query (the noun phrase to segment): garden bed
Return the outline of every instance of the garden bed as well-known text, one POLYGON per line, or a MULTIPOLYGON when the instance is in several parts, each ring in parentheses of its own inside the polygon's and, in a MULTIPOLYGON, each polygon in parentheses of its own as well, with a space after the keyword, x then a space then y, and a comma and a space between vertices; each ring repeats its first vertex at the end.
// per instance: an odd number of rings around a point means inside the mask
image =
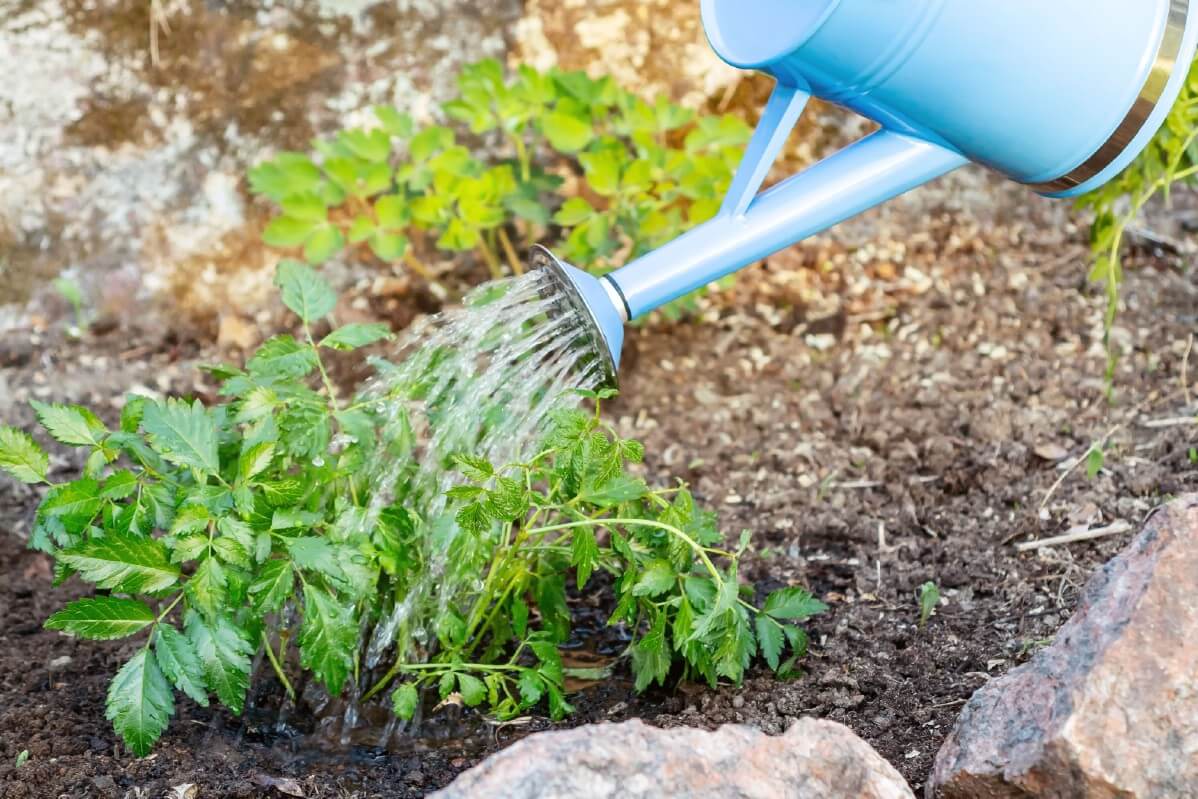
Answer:
MULTIPOLYGON (((748 527, 758 551, 745 558, 744 575, 764 592, 788 581, 808 585, 831 609, 810 624, 814 642, 803 679, 782 683, 760 668, 740 688, 687 685, 635 695, 625 669, 571 697, 579 712, 564 724, 637 717, 664 727, 744 722, 779 733, 793 717, 809 715, 840 720, 872 744, 919 790, 961 704, 981 684, 1024 660, 1064 622, 1088 573, 1121 547, 1131 533, 1020 555, 1014 544, 1086 524, 1096 528, 1123 519, 1135 526, 1162 497, 1198 486, 1194 426, 1145 426, 1190 413, 1181 389, 1183 353, 1194 324, 1196 285, 1168 260, 1141 255, 1126 285, 1127 305, 1116 340, 1134 350, 1121 361, 1116 405, 1102 398, 1101 302, 1083 290, 1085 248, 1046 229, 1035 236, 1002 227, 972 236, 959 220, 939 220, 933 236, 908 240, 897 271, 884 256, 854 261, 829 271, 818 310, 794 287, 811 282, 812 266, 845 254, 839 245, 808 246, 781 254, 711 304, 712 322, 652 325, 633 331, 626 346, 622 397, 607 410, 623 432, 646 443, 645 475, 652 481, 682 476, 732 535, 748 527), (1083 463, 1040 505, 1067 462, 1112 431, 1103 469, 1090 479, 1083 463), (934 580, 946 600, 924 629, 918 627, 917 587, 934 580), (854 277, 869 277, 879 289, 863 298, 851 290, 854 277)), ((539 714, 522 723, 491 726, 466 713, 430 724, 437 736, 389 753, 364 745, 343 749, 299 715, 283 735, 274 728, 275 685, 260 679, 254 695, 261 709, 240 719, 181 700, 179 714, 149 758, 136 761, 121 749, 103 713, 106 684, 129 645, 77 641, 41 629, 41 621, 83 586, 51 592, 49 559, 22 549, 37 496, 4 480, 0 489, 0 797, 161 795, 174 786, 194 782, 203 796, 280 795, 267 778, 289 778, 304 796, 423 796, 497 748, 553 724, 539 714)), ((190 362, 208 354, 189 344, 167 347, 148 337, 142 350, 117 333, 73 344, 4 342, 0 383, 14 399, 44 385, 54 399, 110 400, 134 382, 176 392, 189 391, 190 362)), ((609 596, 592 584, 574 607, 598 618, 609 596)), ((31 416, 13 407, 0 422, 29 426, 31 416)))

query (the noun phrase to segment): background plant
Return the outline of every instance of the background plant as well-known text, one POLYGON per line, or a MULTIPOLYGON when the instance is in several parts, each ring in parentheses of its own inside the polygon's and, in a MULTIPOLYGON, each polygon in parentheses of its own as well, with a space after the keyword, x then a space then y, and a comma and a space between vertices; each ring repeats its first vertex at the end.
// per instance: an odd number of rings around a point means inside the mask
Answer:
POLYGON ((1116 178, 1096 191, 1086 194, 1078 200, 1078 207, 1092 210, 1095 214, 1091 235, 1093 262, 1090 279, 1104 284, 1106 296, 1104 323, 1108 393, 1112 390, 1118 354, 1111 340, 1111 334, 1118 311, 1120 287, 1124 278, 1122 257, 1126 247, 1126 233, 1148 203, 1161 195, 1167 200, 1171 189, 1176 184, 1193 183, 1198 174, 1198 60, 1191 67, 1179 97, 1161 129, 1135 161, 1116 178))
POLYGON ((344 130, 314 144, 315 153, 281 153, 250 172, 251 190, 274 201, 281 211, 263 232, 267 244, 301 253, 309 263, 319 264, 348 246, 365 247, 384 262, 404 265, 427 279, 432 273, 415 251, 476 252, 495 278, 506 268, 518 275, 523 269, 524 250, 539 239, 554 242, 561 256, 583 268, 603 272, 666 242, 715 214, 752 130, 736 116, 699 116, 662 98, 651 103, 617 86, 611 78, 592 79, 582 72, 538 71, 524 65, 507 77, 494 59, 465 67, 458 79, 459 95, 444 105, 444 112, 459 125, 418 127, 409 116, 393 108, 376 107, 377 127, 344 130), (498 144, 499 157, 481 156, 483 140, 498 144))
MULTIPOLYGON (((628 630, 628 657, 639 690, 674 675, 739 682, 755 653, 782 675, 792 674, 807 642, 797 623, 825 607, 800 587, 777 590, 759 607, 738 578, 737 562, 748 542, 745 534, 736 552, 725 550, 713 516, 698 509, 684 487, 654 490, 627 470, 644 452, 638 443, 620 439, 600 421, 598 404, 607 394, 592 394, 596 409, 559 414, 540 452, 526 463, 491 464, 466 452, 443 464, 463 477, 448 493, 450 517, 459 526, 446 557, 465 593, 412 608, 412 629, 434 631, 419 647, 395 647, 393 662, 372 671, 366 655, 370 630, 428 574, 441 520, 422 519, 403 499, 411 470, 399 469, 396 486, 377 486, 364 465, 380 445, 403 465, 415 443, 379 439, 383 410, 405 405, 341 397, 328 376, 327 358, 389 337, 385 325, 328 325, 337 297, 307 264, 285 260, 275 277, 285 305, 299 317, 299 334, 271 337, 242 367, 208 367, 221 381, 219 404, 130 396, 114 430, 83 406, 33 403, 38 420, 51 438, 87 453, 82 476, 62 483, 51 479, 48 456, 24 431, 0 426, 0 468, 22 482, 47 485, 32 527, 30 546, 53 556, 56 585, 75 576, 95 586, 95 594, 72 602, 46 620, 46 627, 93 640, 136 638, 136 648, 111 681, 106 714, 132 751, 147 754, 174 714, 176 690, 205 706, 213 698, 236 714, 245 708, 253 658, 263 653, 283 691, 294 697, 302 680, 315 680, 330 694, 388 691, 398 716, 416 715, 423 686, 505 718, 545 702, 555 718, 569 711, 558 647, 569 635, 568 580, 582 586, 604 573, 617 599, 611 621, 628 630)), ((419 378, 395 388, 401 400, 422 392, 419 378)))

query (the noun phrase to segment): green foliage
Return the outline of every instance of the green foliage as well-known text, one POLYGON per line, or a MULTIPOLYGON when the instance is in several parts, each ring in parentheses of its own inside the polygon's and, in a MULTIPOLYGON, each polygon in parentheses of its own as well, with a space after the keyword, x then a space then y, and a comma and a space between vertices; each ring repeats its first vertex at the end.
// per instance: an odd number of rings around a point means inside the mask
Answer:
POLYGON ((1198 174, 1198 60, 1191 67, 1180 95, 1161 129, 1135 161, 1116 178, 1097 190, 1078 199, 1078 207, 1093 210, 1095 217, 1091 232, 1093 263, 1090 280, 1104 283, 1107 303, 1104 317, 1108 392, 1112 391, 1118 355, 1111 340, 1111 334, 1118 311, 1120 285, 1124 279, 1122 257, 1125 247, 1125 235, 1148 202, 1161 195, 1167 200, 1174 184, 1193 183, 1198 174))
POLYGON ((735 116, 698 116, 661 98, 651 103, 605 79, 591 79, 582 72, 538 71, 524 65, 508 76, 493 59, 465 67, 458 78, 459 95, 444 105, 444 113, 458 125, 418 127, 410 117, 393 108, 376 107, 376 128, 343 130, 329 139, 316 141, 312 155, 284 152, 250 171, 251 190, 273 201, 280 211, 263 232, 266 243, 300 255, 317 265, 348 246, 364 247, 385 263, 402 263, 428 278, 428 270, 410 244, 420 242, 419 250, 476 251, 497 277, 504 258, 514 274, 523 270, 514 242, 555 241, 562 257, 580 266, 602 272, 655 248, 715 214, 752 130, 735 116), (482 157, 466 146, 484 134, 502 140, 507 157, 482 157), (578 175, 580 180, 563 181, 562 174, 578 175))
POLYGON ((933 614, 940 600, 940 592, 939 588, 935 582, 929 581, 921 585, 918 592, 919 610, 919 619, 918 626, 922 629, 927 623, 933 614))
POLYGON ((429 659, 414 663, 401 659, 369 690, 369 696, 406 677, 391 695, 396 714, 408 719, 418 707, 418 687, 436 687, 443 698, 456 687, 465 705, 484 703, 500 718, 513 717, 547 697, 554 718, 567 713, 561 660, 556 647, 568 639, 570 615, 565 574, 572 568, 579 589, 601 572, 614 587, 616 603, 608 623, 625 626, 632 636, 628 652, 637 690, 665 683, 671 674, 714 684, 721 679, 739 683, 753 658, 759 654, 779 674, 793 675, 795 660, 805 654, 807 638, 798 623, 827 609, 801 587, 784 588, 769 595, 759 609, 738 579, 738 554, 724 549, 714 515, 698 508, 686 488, 653 489, 627 471, 644 453, 638 443, 621 439, 599 417, 598 404, 610 392, 592 393, 596 411, 560 411, 541 452, 529 462, 499 465, 474 456, 460 455, 455 463, 467 481, 448 492, 458 523, 474 535, 463 540, 454 562, 468 562, 484 549, 476 570, 484 583, 462 610, 439 628, 439 649, 429 659))
MULTIPOLYGON (((22 482, 50 483, 35 516, 30 545, 55 557, 57 581, 75 576, 94 585, 96 594, 70 603, 46 620, 45 627, 91 640, 135 638, 141 643, 111 681, 106 714, 131 751, 144 756, 174 714, 175 690, 205 706, 213 697, 235 714, 244 710, 253 659, 263 653, 285 691, 292 693, 290 674, 302 669, 334 695, 355 681, 369 697, 388 689, 394 712, 403 719, 417 715, 425 689, 504 719, 544 703, 555 719, 569 712, 560 647, 571 635, 570 586, 610 585, 616 596, 611 623, 624 626, 631 637, 627 655, 639 691, 673 676, 739 682, 756 654, 782 675, 791 675, 807 644, 799 623, 825 607, 801 588, 785 588, 766 597, 760 610, 738 578, 738 552, 725 551, 713 514, 698 509, 686 488, 653 489, 628 470, 645 455, 639 443, 620 439, 599 420, 598 405, 610 392, 587 392, 596 409, 560 413, 538 455, 527 463, 495 464, 468 452, 445 464, 462 478, 448 493, 447 517, 423 520, 406 505, 402 476, 392 499, 375 502, 365 463, 391 418, 373 399, 344 404, 327 379, 326 357, 388 336, 381 326, 353 325, 335 329, 317 344, 310 324, 329 315, 337 299, 326 282, 304 263, 283 262, 276 277, 285 303, 299 318, 300 336, 280 335, 265 342, 243 368, 212 366, 224 403, 129 397, 115 431, 80 406, 34 404, 39 420, 53 439, 86 452, 85 474, 67 482, 49 482, 47 454, 24 432, 0 427, 0 467, 22 482), (365 631, 386 622, 387 613, 430 573, 417 537, 437 537, 442 522, 455 520, 460 532, 450 542, 442 579, 468 588, 443 605, 434 595, 410 609, 412 626, 432 633, 428 646, 393 648, 391 663, 368 665, 365 631)), ((415 454, 390 448, 385 456, 403 465, 415 454)))

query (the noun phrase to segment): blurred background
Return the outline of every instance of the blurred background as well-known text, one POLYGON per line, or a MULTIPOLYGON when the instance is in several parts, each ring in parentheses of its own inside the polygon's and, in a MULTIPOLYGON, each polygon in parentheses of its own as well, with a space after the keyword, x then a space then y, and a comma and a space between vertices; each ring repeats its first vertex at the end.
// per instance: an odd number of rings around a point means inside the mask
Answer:
MULTIPOLYGON (((751 123, 770 86, 768 80, 719 63, 702 36, 697 3, 683 0, 581 2, 416 0, 280 0, 256 3, 185 0, 106 2, 66 0, 5 0, 0 5, 0 63, 6 78, 0 86, 0 333, 81 321, 97 332, 130 325, 172 330, 243 348, 253 342, 277 257, 260 244, 269 204, 251 199, 244 176, 252 165, 280 150, 306 150, 312 138, 371 121, 371 105, 394 105, 424 124, 446 121, 441 104, 455 95, 460 67, 483 58, 608 75, 647 99, 662 95, 695 111, 738 113, 751 123)), ((861 121, 822 106, 806 116, 779 171, 789 171, 862 133, 861 121)), ((1005 195, 978 173, 935 193, 936 203, 996 210, 994 198, 1005 195)), ((345 257, 336 264, 346 283, 379 271, 345 257)), ((1037 202, 1020 192, 1018 203, 1037 202)))

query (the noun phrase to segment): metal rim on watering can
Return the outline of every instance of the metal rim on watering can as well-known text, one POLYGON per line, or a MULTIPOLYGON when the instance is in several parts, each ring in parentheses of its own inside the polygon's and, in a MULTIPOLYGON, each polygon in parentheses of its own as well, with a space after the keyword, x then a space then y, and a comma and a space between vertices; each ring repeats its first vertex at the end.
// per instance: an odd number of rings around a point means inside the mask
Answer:
POLYGON ((555 295, 544 295, 548 298, 554 296, 569 303, 570 307, 583 319, 587 327, 584 345, 591 349, 594 355, 599 361, 604 373, 603 387, 618 388, 617 369, 612 353, 613 349, 589 304, 558 258, 546 248, 540 245, 533 245, 530 255, 530 264, 533 269, 546 271, 551 277, 557 291, 555 295))
POLYGON ((1085 183, 1098 175, 1122 155, 1149 119, 1164 95, 1169 80, 1177 66, 1177 61, 1181 52, 1191 0, 1171 0, 1170 12, 1155 62, 1136 100, 1127 115, 1106 142, 1085 162, 1070 173, 1053 181, 1029 185, 1036 191, 1047 194, 1070 190, 1085 183))

